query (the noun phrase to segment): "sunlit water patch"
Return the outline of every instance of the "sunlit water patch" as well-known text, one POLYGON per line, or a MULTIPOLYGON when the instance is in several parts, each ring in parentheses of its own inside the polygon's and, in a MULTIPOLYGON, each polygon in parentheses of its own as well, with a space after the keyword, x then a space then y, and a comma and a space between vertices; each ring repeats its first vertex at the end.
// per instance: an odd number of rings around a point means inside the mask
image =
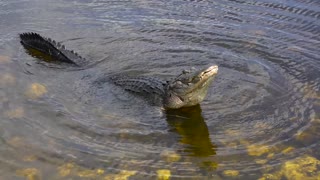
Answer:
POLYGON ((1 107, 0 142, 0 172, 4 179, 27 178, 57 179, 80 178, 103 179, 170 179, 199 179, 203 178, 224 179, 297 179, 305 178, 316 179, 320 177, 319 131, 320 127, 319 109, 320 99, 319 27, 320 5, 316 0, 302 1, 298 0, 286 1, 236 1, 230 0, 208 1, 177 0, 173 1, 50 1, 0 1, 1 26, 0 37, 0 103, 1 107), (220 72, 210 88, 207 98, 198 106, 176 110, 163 111, 160 107, 150 105, 144 100, 118 88, 108 81, 109 76, 120 73, 155 76, 165 79, 173 78, 183 70, 192 66, 200 68, 209 64, 217 64, 220 72), (25 53, 18 40, 18 33, 34 31, 62 42, 69 49, 76 51, 88 60, 79 68, 39 61, 25 53))

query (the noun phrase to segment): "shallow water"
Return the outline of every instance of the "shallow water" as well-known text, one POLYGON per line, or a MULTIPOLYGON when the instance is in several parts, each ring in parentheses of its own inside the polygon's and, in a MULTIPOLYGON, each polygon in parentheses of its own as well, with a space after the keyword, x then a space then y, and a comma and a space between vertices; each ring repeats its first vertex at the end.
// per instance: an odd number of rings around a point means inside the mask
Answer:
POLYGON ((319 144, 320 128, 320 53, 320 3, 316 0, 263 0, 259 1, 225 0, 212 1, 198 0, 151 1, 108 1, 90 0, 67 1, 5 0, 0 2, 0 103, 1 107, 0 136, 0 174, 3 179, 35 178, 46 179, 114 179, 118 178, 145 179, 165 178, 179 179, 282 179, 320 178, 319 144), (151 106, 141 99, 122 91, 107 81, 96 87, 93 81, 107 77, 112 73, 125 72, 169 78, 192 66, 200 68, 208 64, 219 64, 219 74, 210 88, 208 96, 200 106, 164 112, 159 107, 151 106), (90 61, 81 68, 73 68, 41 62, 25 53, 18 40, 18 33, 33 31, 61 42, 69 49, 74 50, 90 61))

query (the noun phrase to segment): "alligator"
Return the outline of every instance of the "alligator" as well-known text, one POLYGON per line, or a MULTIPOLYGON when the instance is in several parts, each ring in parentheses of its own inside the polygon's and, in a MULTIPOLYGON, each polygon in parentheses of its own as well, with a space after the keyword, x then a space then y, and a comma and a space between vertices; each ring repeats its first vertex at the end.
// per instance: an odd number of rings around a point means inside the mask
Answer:
MULTIPOLYGON (((123 88, 128 91, 145 96, 150 98, 157 99, 164 109, 178 109, 184 107, 188 107, 196 105, 203 101, 207 94, 209 86, 217 74, 218 72, 218 65, 209 65, 204 68, 199 70, 192 68, 189 70, 184 70, 174 78, 168 81, 166 81, 153 77, 141 76, 135 77, 123 75, 119 76, 114 76, 110 78, 114 84, 123 88)), ((26 33, 19 34, 20 38, 20 42, 27 51, 34 50, 39 52, 49 57, 56 62, 68 64, 76 66, 81 66, 81 62, 87 61, 85 59, 73 51, 65 49, 65 46, 49 38, 44 37, 34 32, 28 32, 26 33)))

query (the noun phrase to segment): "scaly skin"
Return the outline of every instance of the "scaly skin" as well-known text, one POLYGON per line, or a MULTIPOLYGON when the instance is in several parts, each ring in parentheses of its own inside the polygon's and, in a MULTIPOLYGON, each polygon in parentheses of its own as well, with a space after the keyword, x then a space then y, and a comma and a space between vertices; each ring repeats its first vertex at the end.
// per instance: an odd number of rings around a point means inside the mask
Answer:
MULTIPOLYGON (((183 107, 193 106, 199 104, 206 97, 209 86, 218 72, 218 66, 212 65, 200 70, 192 68, 189 70, 184 70, 175 78, 169 81, 163 81, 156 78, 142 76, 138 77, 122 76, 112 77, 111 79, 114 83, 114 84, 122 87, 126 90, 145 96, 145 97, 155 99, 160 102, 155 104, 160 104, 167 109, 175 109, 183 107)), ((80 66, 86 60, 73 51, 66 50, 64 46, 49 38, 45 38, 36 33, 24 33, 20 35, 21 43, 27 50, 31 49, 39 51, 44 54, 51 57, 56 61, 80 66)))

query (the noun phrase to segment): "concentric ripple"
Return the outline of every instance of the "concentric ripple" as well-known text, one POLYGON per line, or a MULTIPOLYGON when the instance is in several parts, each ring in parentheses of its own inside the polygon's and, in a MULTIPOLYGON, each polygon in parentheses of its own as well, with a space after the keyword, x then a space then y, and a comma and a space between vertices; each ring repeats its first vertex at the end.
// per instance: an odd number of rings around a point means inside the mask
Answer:
POLYGON ((16 177, 58 179, 78 178, 105 179, 151 179, 157 178, 188 179, 280 179, 319 178, 320 163, 319 142, 320 122, 319 118, 320 80, 319 28, 320 6, 318 0, 307 0, 277 1, 273 0, 253 1, 232 0, 116 1, 54 1, 48 0, 41 2, 32 0, 16 1, 0 1, 1 23, 3 27, 0 31, 0 100, 2 120, 0 124, 0 173, 4 179, 12 179, 16 177), (192 66, 200 68, 209 64, 217 64, 220 72, 214 81, 204 102, 194 107, 164 111, 117 87, 107 80, 110 75, 121 73, 154 76, 169 79, 192 66), (27 55, 17 41, 17 33, 34 31, 62 42, 69 49, 74 50, 90 61, 86 67, 76 68, 47 64, 27 55))

